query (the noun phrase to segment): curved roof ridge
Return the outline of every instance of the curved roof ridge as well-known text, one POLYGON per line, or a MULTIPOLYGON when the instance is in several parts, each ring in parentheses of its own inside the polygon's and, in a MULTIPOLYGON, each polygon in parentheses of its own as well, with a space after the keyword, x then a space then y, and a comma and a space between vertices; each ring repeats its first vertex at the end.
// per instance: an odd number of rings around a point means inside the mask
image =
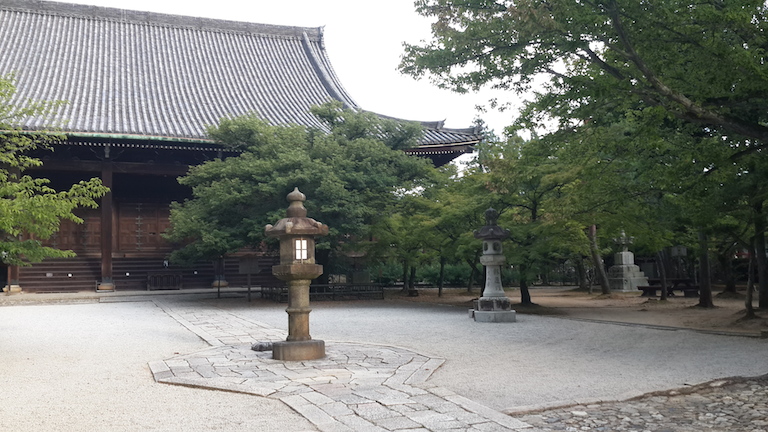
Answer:
POLYGON ((476 126, 473 126, 465 128, 446 128, 444 125, 446 120, 430 121, 409 120, 368 111, 382 118, 399 121, 419 123, 424 128, 452 133, 475 135, 481 135, 480 128, 476 126))
MULTIPOLYGON (((313 48, 311 41, 306 33, 303 34, 302 44, 312 65, 320 78, 323 84, 332 96, 343 103, 345 108, 356 110, 361 109, 345 90, 336 76, 332 68, 330 68, 329 63, 322 62, 317 52, 313 48)), ((322 40, 322 31, 321 33, 321 42, 322 40)))
POLYGON ((138 11, 116 8, 39 0, 3 0, 3 9, 10 10, 85 19, 93 19, 145 25, 152 25, 175 28, 187 28, 214 31, 256 34, 267 36, 297 38, 303 39, 306 35, 311 41, 321 41, 323 36, 322 27, 304 27, 236 21, 143 11, 138 11))

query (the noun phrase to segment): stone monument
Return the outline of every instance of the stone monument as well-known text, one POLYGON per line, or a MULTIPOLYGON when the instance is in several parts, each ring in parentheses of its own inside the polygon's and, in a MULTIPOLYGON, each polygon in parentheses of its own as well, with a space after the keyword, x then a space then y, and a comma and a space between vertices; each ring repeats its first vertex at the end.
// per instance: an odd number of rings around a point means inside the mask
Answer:
POLYGON ((272 345, 273 359, 292 361, 314 360, 325 357, 325 345, 323 340, 313 340, 309 333, 309 288, 311 280, 321 275, 324 267, 315 263, 315 236, 328 234, 328 226, 308 217, 303 203, 307 197, 296 188, 286 197, 290 203, 286 213, 286 217, 278 221, 274 226, 268 224, 265 228, 266 237, 278 237, 280 244, 280 264, 272 267, 272 272, 279 279, 287 282, 289 293, 287 312, 288 316, 289 333, 286 341, 276 342, 272 345))
POLYGON ((622 250, 614 255, 614 265, 609 268, 608 273, 609 288, 614 291, 636 292, 638 286, 647 286, 649 282, 647 278, 637 265, 634 264, 634 254, 628 250, 629 245, 633 243, 634 237, 627 237, 623 229, 620 237, 613 240, 622 247, 622 250))
POLYGON ((486 270, 486 277, 484 289, 481 298, 476 301, 474 309, 470 309, 470 315, 477 322, 516 322, 516 313, 511 307, 511 302, 503 290, 501 278, 501 268, 505 262, 505 258, 502 252, 502 240, 509 236, 509 231, 497 225, 498 213, 495 209, 489 208, 485 213, 486 225, 475 231, 474 236, 483 240, 483 253, 480 259, 486 270))

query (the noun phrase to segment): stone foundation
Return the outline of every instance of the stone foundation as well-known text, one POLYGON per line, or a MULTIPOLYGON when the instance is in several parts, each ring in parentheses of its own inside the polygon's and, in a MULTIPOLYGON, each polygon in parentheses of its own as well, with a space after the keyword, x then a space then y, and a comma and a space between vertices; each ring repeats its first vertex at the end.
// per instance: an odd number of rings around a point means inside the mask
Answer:
POLYGON ((647 286, 649 282, 647 278, 637 265, 634 264, 634 256, 632 252, 625 251, 617 253, 614 257, 615 265, 609 268, 607 276, 611 291, 636 292, 638 286, 647 286))
POLYGON ((325 357, 325 345, 323 340, 308 340, 306 341, 290 341, 274 342, 272 346, 273 359, 288 361, 300 361, 321 359, 325 357))

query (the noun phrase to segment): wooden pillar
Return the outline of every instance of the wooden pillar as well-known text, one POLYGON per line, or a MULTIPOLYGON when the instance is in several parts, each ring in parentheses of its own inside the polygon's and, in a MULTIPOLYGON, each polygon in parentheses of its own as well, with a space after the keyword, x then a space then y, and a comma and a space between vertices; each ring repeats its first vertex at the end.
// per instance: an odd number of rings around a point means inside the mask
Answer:
POLYGON ((109 291, 114 290, 113 271, 112 267, 113 235, 113 198, 111 190, 113 186, 113 169, 111 161, 103 162, 101 178, 103 185, 111 189, 101 198, 101 280, 96 290, 103 291, 109 291))
POLYGON ((15 265, 9 265, 7 271, 8 271, 7 284, 2 290, 8 294, 21 293, 22 289, 19 282, 20 276, 20 270, 19 266, 15 265))
MULTIPOLYGON (((7 265, 7 279, 6 284, 3 288, 2 291, 9 295, 22 292, 22 289, 20 285, 20 266, 16 265, 7 265)), ((21 170, 17 167, 10 167, 7 172, 11 175, 10 180, 14 182, 18 180, 21 175, 21 170)), ((24 239, 21 235, 18 238, 20 241, 24 239)))

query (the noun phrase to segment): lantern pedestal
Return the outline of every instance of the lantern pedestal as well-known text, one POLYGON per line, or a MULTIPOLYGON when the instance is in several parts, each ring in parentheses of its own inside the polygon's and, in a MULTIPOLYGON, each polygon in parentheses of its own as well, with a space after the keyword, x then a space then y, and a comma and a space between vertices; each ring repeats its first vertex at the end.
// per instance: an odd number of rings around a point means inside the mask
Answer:
POLYGON ((325 357, 325 345, 323 340, 313 340, 309 332, 309 315, 311 311, 309 304, 309 286, 312 279, 322 274, 322 266, 314 264, 295 264, 291 265, 278 265, 273 267, 273 274, 280 279, 287 280, 289 292, 288 306, 286 310, 288 317, 288 336, 286 341, 273 343, 273 359, 289 361, 299 361, 319 359, 325 357), (300 277, 301 279, 290 280, 293 277, 300 277))
POLYGON ((300 361, 320 359, 325 357, 325 343, 321 340, 307 340, 305 341, 288 341, 274 342, 272 346, 273 359, 287 361, 300 361))

